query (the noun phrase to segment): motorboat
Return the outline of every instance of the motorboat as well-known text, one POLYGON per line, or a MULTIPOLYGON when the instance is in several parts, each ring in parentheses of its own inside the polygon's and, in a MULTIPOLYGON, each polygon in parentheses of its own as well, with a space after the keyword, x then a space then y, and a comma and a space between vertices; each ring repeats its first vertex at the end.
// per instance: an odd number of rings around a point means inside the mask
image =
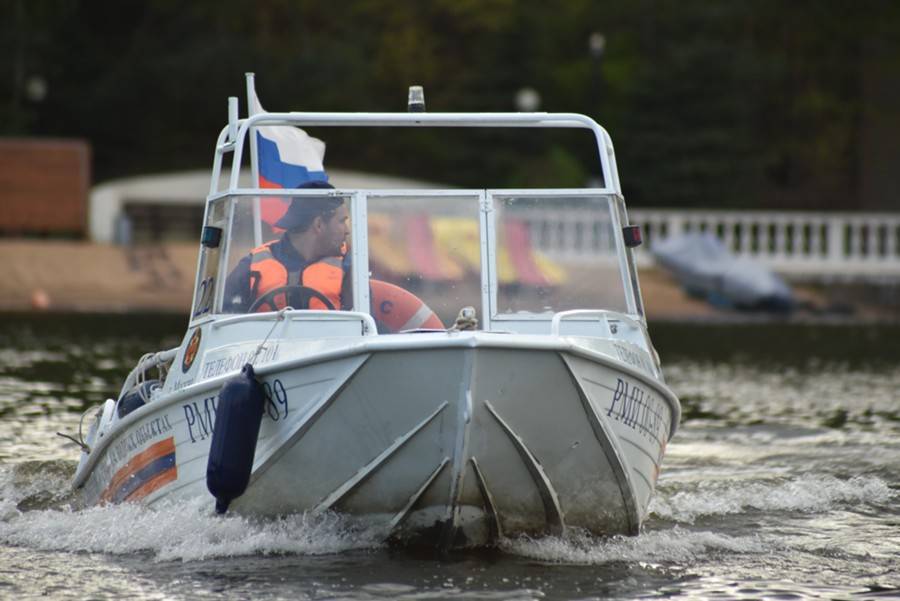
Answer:
POLYGON ((388 541, 451 548, 491 545, 505 538, 587 532, 598 535, 637 534, 647 515, 666 447, 680 422, 680 402, 666 385, 657 354, 649 338, 634 258, 640 230, 628 221, 610 137, 591 117, 569 113, 435 113, 419 110, 391 113, 256 112, 239 119, 236 99, 229 99, 229 120, 217 139, 198 257, 196 283, 187 329, 179 347, 146 353, 126 378, 118 396, 87 415, 73 487, 84 506, 126 502, 154 505, 206 499, 211 511, 267 518, 302 513, 333 512, 388 541), (602 182, 594 187, 571 189, 349 189, 278 188, 242 183, 240 172, 257 132, 264 128, 345 128, 582 128, 595 141, 602 182), (265 219, 266 207, 324 195, 347 206, 351 233, 341 253, 350 292, 346 307, 316 308, 313 292, 280 291, 284 301, 236 311, 226 296, 226 279, 244 256, 282 234, 265 219), (580 233, 582 251, 559 250, 560 235, 575 227, 580 233))
POLYGON ((779 276, 761 264, 748 258, 735 256, 713 232, 694 231, 671 236, 654 245, 653 254, 656 261, 673 275, 689 295, 702 299, 717 307, 750 311, 763 311, 777 313, 790 313, 797 305, 791 287, 779 276))

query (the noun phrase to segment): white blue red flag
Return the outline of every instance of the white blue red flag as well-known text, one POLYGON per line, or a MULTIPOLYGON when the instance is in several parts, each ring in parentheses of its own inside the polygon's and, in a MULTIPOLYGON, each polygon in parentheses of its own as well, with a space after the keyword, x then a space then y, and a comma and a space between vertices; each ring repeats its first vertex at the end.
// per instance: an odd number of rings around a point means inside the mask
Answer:
MULTIPOLYGON (((275 126, 256 126, 255 134, 257 156, 258 184, 260 188, 298 188, 305 182, 313 180, 329 181, 323 163, 325 151, 325 142, 310 136, 303 130, 297 127, 275 126)), ((269 224, 275 223, 286 210, 288 204, 279 198, 263 199, 261 207, 261 218, 269 224)), ((250 115, 264 112, 254 91, 250 95, 250 115)))
MULTIPOLYGON (((323 163, 325 151, 325 142, 310 136, 303 130, 296 127, 260 126, 256 128, 256 135, 259 177, 259 186, 263 188, 296 188, 306 181, 315 180, 327 181, 328 177, 325 171, 323 163)), ((254 93, 251 99, 250 115, 264 111, 254 93)))
POLYGON ((263 127, 256 128, 259 176, 259 186, 263 188, 296 188, 306 181, 315 180, 328 181, 323 164, 325 145, 322 141, 309 136, 301 129, 293 127, 263 127))

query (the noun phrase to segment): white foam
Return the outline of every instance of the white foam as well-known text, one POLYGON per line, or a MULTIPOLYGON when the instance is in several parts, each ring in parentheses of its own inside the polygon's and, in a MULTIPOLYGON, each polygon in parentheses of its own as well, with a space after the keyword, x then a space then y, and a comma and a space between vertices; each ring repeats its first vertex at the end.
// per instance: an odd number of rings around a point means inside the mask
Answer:
POLYGON ((898 495, 883 481, 874 477, 855 477, 848 480, 840 480, 832 476, 822 476, 808 475, 787 481, 764 483, 757 482, 732 484, 719 481, 701 484, 697 491, 682 491, 669 496, 659 489, 650 506, 650 512, 659 517, 680 522, 692 523, 699 517, 742 513, 748 510, 777 511, 822 512, 846 503, 883 503, 898 495))
POLYGON ((210 558, 266 554, 295 554, 318 555, 376 546, 371 536, 348 529, 343 521, 333 514, 308 515, 302 514, 271 521, 253 520, 236 515, 216 516, 210 509, 210 504, 198 502, 155 508, 129 504, 91 508, 82 511, 66 510, 48 510, 24 512, 0 508, 0 542, 48 550, 82 551, 114 554, 149 553, 157 560, 197 560, 210 558))
POLYGON ((585 535, 579 535, 562 538, 557 537, 531 538, 525 537, 503 541, 502 547, 505 551, 522 556, 555 563, 595 565, 616 562, 690 562, 713 553, 725 551, 735 553, 764 553, 768 548, 758 536, 733 537, 707 531, 693 532, 676 527, 671 529, 644 533, 636 537, 623 537, 597 538, 585 535))

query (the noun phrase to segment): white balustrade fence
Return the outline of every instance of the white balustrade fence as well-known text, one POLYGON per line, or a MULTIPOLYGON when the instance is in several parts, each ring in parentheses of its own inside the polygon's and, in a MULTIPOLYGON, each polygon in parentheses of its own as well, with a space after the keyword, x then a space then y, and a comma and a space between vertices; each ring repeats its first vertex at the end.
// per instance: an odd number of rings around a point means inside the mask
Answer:
MULTIPOLYGON (((630 223, 641 226, 645 241, 636 254, 640 265, 653 265, 652 250, 655 242, 683 232, 711 231, 736 255, 755 260, 787 276, 799 279, 900 279, 900 213, 847 213, 648 209, 631 209, 629 213, 630 223)), ((550 211, 532 210, 522 217, 529 223, 535 247, 549 256, 563 260, 575 260, 587 253, 610 252, 610 224, 601 214, 588 212, 563 216, 550 211)))

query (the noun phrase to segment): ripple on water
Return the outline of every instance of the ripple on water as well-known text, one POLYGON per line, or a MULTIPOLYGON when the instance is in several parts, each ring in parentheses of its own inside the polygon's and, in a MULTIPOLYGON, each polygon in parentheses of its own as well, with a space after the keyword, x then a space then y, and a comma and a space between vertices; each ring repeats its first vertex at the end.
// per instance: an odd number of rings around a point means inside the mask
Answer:
MULTIPOLYGON (((825 600, 844 599, 891 599, 900 597, 900 588, 882 586, 875 584, 868 586, 826 586, 775 579, 768 580, 760 579, 751 581, 713 577, 688 580, 682 587, 667 587, 666 592, 681 599, 704 601, 712 599, 725 599, 737 601, 791 601, 797 599, 821 599, 825 600)), ((652 597, 657 595, 646 595, 652 597)))
POLYGON ((426 598, 639 598, 668 596, 691 599, 896 598, 898 573, 900 464, 900 367, 894 364, 814 362, 788 368, 781 362, 728 358, 729 339, 720 360, 665 362, 668 383, 685 402, 685 421, 669 448, 645 532, 634 538, 555 537, 507 540, 493 557, 442 561, 399 558, 369 535, 336 516, 295 516, 269 521, 214 515, 209 504, 147 507, 127 505, 75 510, 68 494, 77 448, 55 436, 56 431, 75 432, 82 408, 115 394, 134 362, 145 352, 174 346, 184 331, 183 318, 161 328, 158 321, 104 318, 72 325, 35 320, 31 325, 0 328, 0 563, 13 584, 0 583, 0 596, 69 598, 218 599, 316 597, 421 599, 426 598), (143 335, 121 336, 138 322, 152 324, 143 335), (68 461, 8 463, 59 456, 68 461))
POLYGON ((834 427, 883 428, 895 433, 900 430, 897 392, 900 388, 900 367, 869 369, 838 364, 818 365, 804 369, 779 367, 766 364, 726 363, 704 363, 687 361, 668 365, 665 369, 668 383, 682 400, 685 420, 707 420, 737 425, 748 425, 760 423, 793 423, 808 426, 812 424, 834 427))

